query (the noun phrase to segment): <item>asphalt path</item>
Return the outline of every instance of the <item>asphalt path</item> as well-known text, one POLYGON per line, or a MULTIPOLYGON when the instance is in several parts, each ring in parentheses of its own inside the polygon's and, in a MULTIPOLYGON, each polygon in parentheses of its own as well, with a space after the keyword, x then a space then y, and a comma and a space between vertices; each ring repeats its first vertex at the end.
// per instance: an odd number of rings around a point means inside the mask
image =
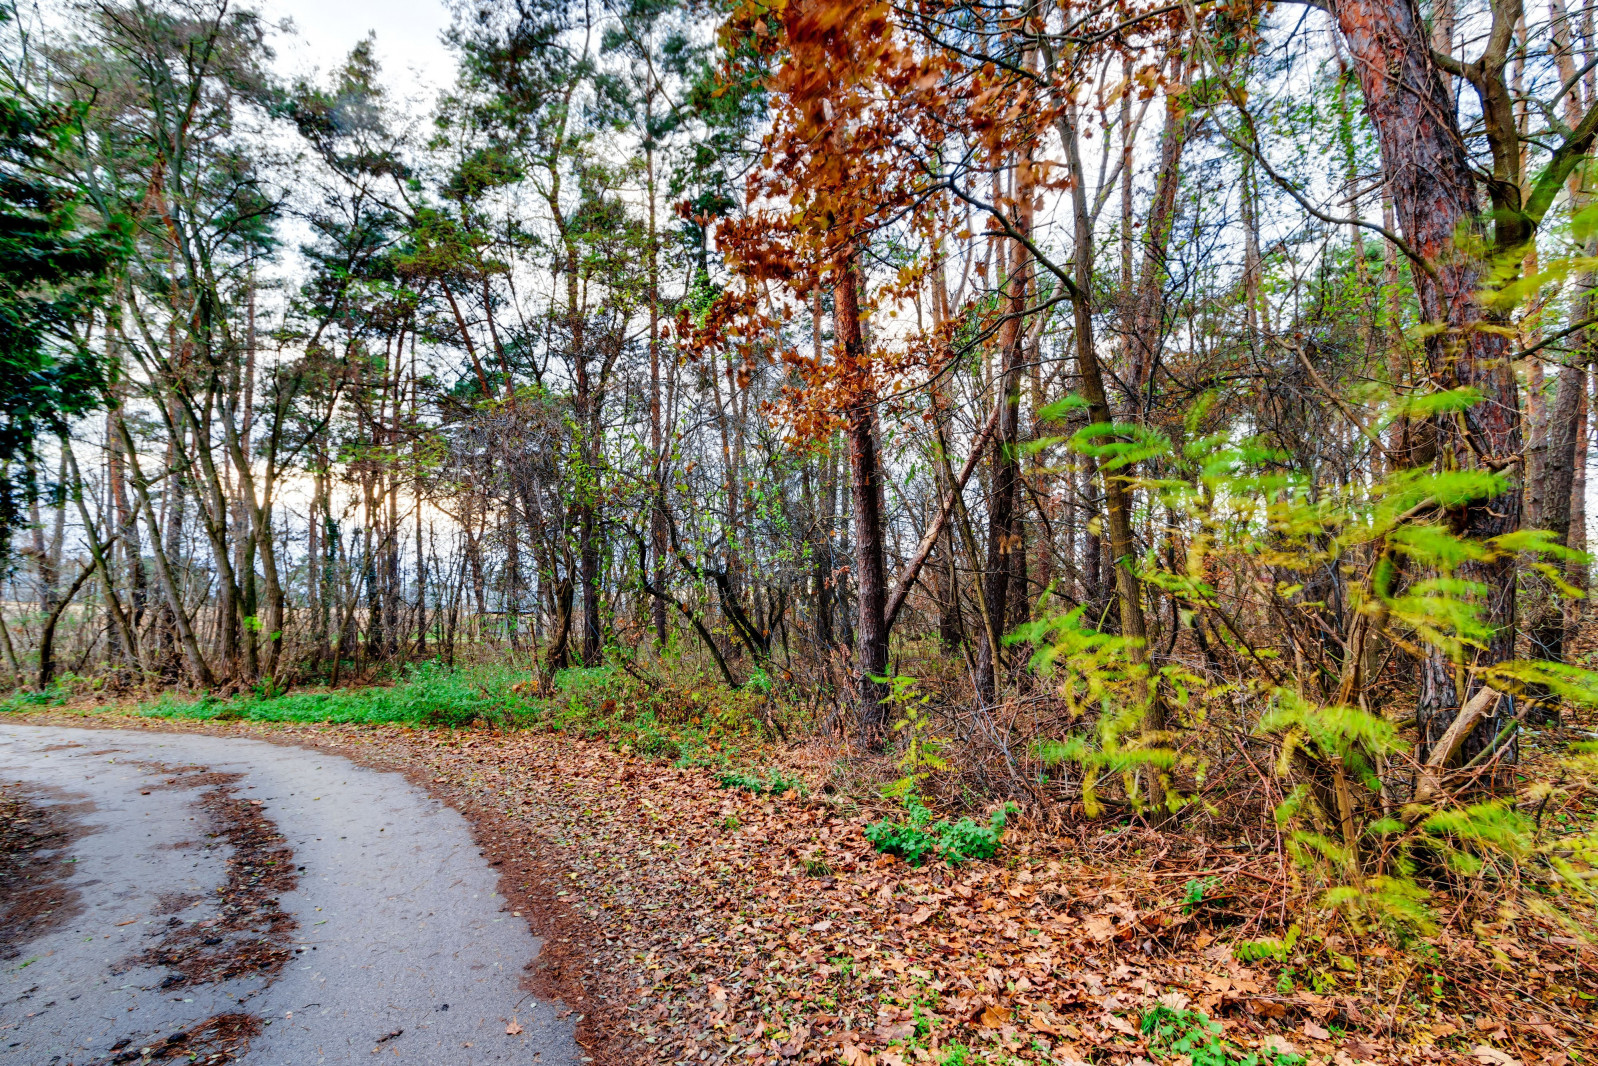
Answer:
POLYGON ((537 940, 496 891, 496 876, 475 846, 464 817, 395 774, 373 771, 319 751, 246 739, 0 723, 0 782, 70 829, 59 849, 59 891, 50 894, 52 928, 31 931, 0 965, 0 1065, 61 1066, 158 1061, 296 1066, 321 1063, 510 1064, 557 1066, 585 1061, 573 1038, 574 1018, 522 990, 525 969, 538 952, 537 940))

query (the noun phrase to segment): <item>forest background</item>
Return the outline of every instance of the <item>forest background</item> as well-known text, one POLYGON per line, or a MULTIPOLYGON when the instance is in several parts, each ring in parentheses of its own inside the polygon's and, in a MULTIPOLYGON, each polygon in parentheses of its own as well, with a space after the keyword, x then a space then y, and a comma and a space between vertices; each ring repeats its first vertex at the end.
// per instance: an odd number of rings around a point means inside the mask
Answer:
MULTIPOLYGON (((1592 929, 1592 646, 1586 632, 1587 461, 1592 442, 1598 33, 1592 8, 1495 0, 1038 4, 485 0, 452 8, 453 82, 424 108, 393 99, 368 39, 325 75, 275 74, 276 29, 246 5, 141 1, 5 12, 0 130, 0 446, 6 538, 0 589, 0 664, 18 708, 84 698, 201 718, 571 725, 666 760, 710 762, 758 794, 792 783, 732 765, 818 745, 830 762, 815 784, 897 808, 864 832, 877 850, 950 866, 997 853, 1007 820, 1086 841, 1129 829, 1278 859, 1282 907, 1207 912, 1217 927, 1256 933, 1237 960, 1303 960, 1284 900, 1312 901, 1328 973, 1357 945, 1471 943, 1550 1031, 1591 1034, 1589 995, 1560 982, 1592 929), (1546 987, 1519 985, 1508 940, 1535 928, 1546 987)), ((1189 878, 1186 916, 1224 881, 1189 878)))

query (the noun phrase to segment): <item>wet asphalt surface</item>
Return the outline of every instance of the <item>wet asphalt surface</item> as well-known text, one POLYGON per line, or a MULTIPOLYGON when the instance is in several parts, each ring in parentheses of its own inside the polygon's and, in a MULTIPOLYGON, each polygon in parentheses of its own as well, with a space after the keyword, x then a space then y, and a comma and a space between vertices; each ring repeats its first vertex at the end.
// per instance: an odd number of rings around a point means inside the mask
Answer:
POLYGON ((537 940, 496 891, 496 876, 472 842, 465 818, 394 774, 367 770, 334 755, 247 739, 0 724, 0 783, 15 787, 72 829, 65 851, 57 925, 14 947, 17 956, 0 963, 0 1065, 67 1066, 143 1061, 206 1062, 208 1055, 160 1057, 163 1039, 220 1017, 248 1016, 255 1034, 238 1058, 216 1058, 252 1066, 300 1066, 319 1063, 522 1064, 557 1066, 584 1061, 573 1039, 574 1018, 521 990, 524 969, 539 950, 537 940), (137 961, 164 938, 219 922, 218 889, 228 883, 230 852, 198 780, 200 770, 234 775, 229 792, 259 810, 292 849, 298 884, 274 899, 289 918, 281 949, 288 958, 274 973, 180 981, 169 967, 137 961))

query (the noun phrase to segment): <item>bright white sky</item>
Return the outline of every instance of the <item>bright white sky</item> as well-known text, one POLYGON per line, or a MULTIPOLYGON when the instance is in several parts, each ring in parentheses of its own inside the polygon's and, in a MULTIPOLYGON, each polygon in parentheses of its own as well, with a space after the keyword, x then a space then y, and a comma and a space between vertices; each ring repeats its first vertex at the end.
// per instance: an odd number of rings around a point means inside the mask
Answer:
POLYGON ((397 99, 421 97, 427 100, 452 81, 453 61, 440 39, 451 18, 444 0, 257 0, 259 12, 271 23, 292 19, 294 35, 278 34, 273 41, 279 71, 286 75, 308 75, 313 69, 324 74, 341 63, 352 47, 371 31, 376 33, 376 52, 383 69, 384 82, 397 99))

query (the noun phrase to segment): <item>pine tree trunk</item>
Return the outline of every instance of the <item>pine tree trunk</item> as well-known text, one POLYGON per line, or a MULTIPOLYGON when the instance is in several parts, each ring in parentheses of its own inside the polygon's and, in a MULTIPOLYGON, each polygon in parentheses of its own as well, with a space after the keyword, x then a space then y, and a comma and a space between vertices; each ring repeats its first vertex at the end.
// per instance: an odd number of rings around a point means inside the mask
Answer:
MULTIPOLYGON (((1495 498, 1473 502, 1450 515, 1451 525, 1462 535, 1482 541, 1520 528, 1522 503, 1518 459, 1522 451, 1522 429, 1510 343, 1500 332, 1474 328, 1486 318, 1476 296, 1484 282, 1484 264, 1455 246, 1454 236, 1460 225, 1476 226, 1479 210, 1476 184, 1447 86, 1433 62, 1426 27, 1413 0, 1333 0, 1332 9, 1351 51, 1380 147, 1387 184, 1400 230, 1411 251, 1429 262, 1435 274, 1417 267, 1411 270, 1422 322, 1442 327, 1426 336, 1427 373, 1439 388, 1476 388, 1484 398, 1461 419, 1440 418, 1433 424, 1442 461, 1451 468, 1496 468, 1505 478, 1507 490, 1495 498)), ((1477 655, 1478 666, 1502 661, 1514 655, 1517 575, 1513 556, 1461 566, 1458 576, 1485 585, 1484 619, 1494 629, 1487 648, 1477 655)), ((1418 715, 1424 748, 1441 736, 1470 692, 1459 692, 1451 664, 1440 660, 1426 663, 1418 715)), ((1460 752, 1467 760, 1493 741, 1508 709, 1506 700, 1475 729, 1460 752)))
POLYGON ((861 379, 854 389, 853 402, 846 413, 846 435, 849 445, 855 550, 855 576, 857 603, 856 650, 856 683, 858 687, 858 731, 863 742, 874 747, 882 742, 886 728, 886 681, 888 662, 888 633, 885 620, 887 578, 884 541, 882 477, 875 421, 875 393, 870 383, 859 314, 857 268, 851 262, 845 266, 834 291, 836 331, 846 366, 861 379))

